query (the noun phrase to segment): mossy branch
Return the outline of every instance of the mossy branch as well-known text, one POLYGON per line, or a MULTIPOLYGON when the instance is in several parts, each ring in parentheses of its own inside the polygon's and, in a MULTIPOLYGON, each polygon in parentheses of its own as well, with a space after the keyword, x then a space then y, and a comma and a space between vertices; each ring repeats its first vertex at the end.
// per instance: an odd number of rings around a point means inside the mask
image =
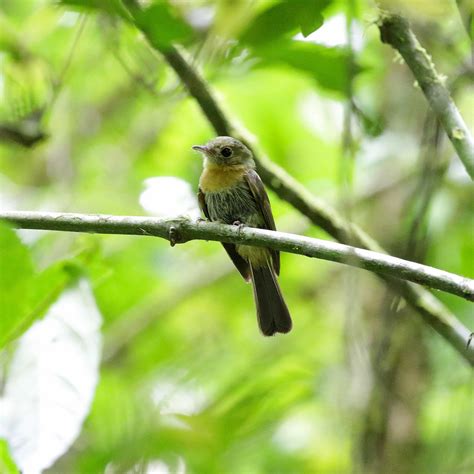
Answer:
POLYGON ((412 72, 417 82, 424 94, 431 108, 443 127, 471 179, 474 179, 474 140, 460 113, 452 99, 444 83, 444 79, 436 70, 434 63, 427 52, 421 45, 411 29, 407 20, 399 15, 386 13, 381 16, 379 27, 382 42, 389 44, 399 52, 412 72))

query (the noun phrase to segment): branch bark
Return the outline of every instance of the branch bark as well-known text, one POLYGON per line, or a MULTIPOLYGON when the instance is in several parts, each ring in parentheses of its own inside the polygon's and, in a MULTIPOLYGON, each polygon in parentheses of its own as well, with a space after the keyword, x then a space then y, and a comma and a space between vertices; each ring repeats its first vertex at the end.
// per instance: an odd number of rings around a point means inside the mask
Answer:
MULTIPOLYGON (((184 218, 163 220, 145 217, 36 212, 22 211, 0 212, 0 218, 5 220, 20 228, 27 229, 131 235, 144 235, 160 237, 169 240, 172 245, 193 240, 208 240, 251 245, 272 248, 278 250, 341 263, 365 269, 383 275, 411 281, 454 294, 474 302, 474 280, 413 262, 367 250, 327 241, 286 233, 253 228, 239 228, 227 225, 202 221, 194 222, 184 218)), ((452 320, 450 330, 461 337, 465 357, 474 365, 474 347, 469 347, 468 340, 471 332, 456 320, 452 320)), ((446 331, 445 325, 442 332, 446 331)))
POLYGON ((414 75, 430 106, 443 127, 470 177, 474 180, 474 140, 461 115, 444 84, 444 80, 438 73, 427 51, 420 45, 407 20, 396 14, 384 14, 381 19, 379 27, 382 42, 389 44, 399 52, 414 75))
POLYGON ((0 212, 0 218, 8 221, 17 227, 25 229, 128 235, 148 235, 167 239, 173 245, 193 240, 206 240, 266 247, 281 251, 345 264, 365 269, 370 271, 421 284, 431 288, 447 292, 474 302, 474 280, 428 266, 388 255, 329 241, 293 234, 249 227, 240 227, 205 221, 192 221, 186 218, 162 219, 134 216, 120 216, 108 215, 22 211, 0 212))

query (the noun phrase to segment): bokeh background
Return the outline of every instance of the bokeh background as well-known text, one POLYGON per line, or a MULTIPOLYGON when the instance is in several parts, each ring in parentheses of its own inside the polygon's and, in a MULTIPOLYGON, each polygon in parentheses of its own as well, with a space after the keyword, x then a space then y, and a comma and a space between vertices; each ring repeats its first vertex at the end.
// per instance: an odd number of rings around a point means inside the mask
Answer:
MULTIPOLYGON (((3 395, 0 458, 6 472, 17 472, 14 463, 26 472, 71 473, 440 473, 474 472, 473 374, 464 360, 369 272, 295 255, 282 254, 281 285, 295 323, 291 334, 266 339, 258 333, 251 288, 242 281, 218 243, 195 241, 173 248, 158 238, 13 231, 1 226, 4 321, 16 319, 28 298, 45 303, 14 329, 19 337, 38 317, 55 318, 68 329, 53 338, 9 341, 1 353, 0 391, 3 395), (51 430, 64 444, 49 453, 51 430), (31 365, 18 362, 20 348, 31 365), (84 331, 73 326, 80 320, 87 326, 84 331), (39 420, 32 429, 25 420, 39 420), (92 361, 80 363, 86 352, 92 361)), ((402 11, 437 66, 470 128, 473 124, 472 6, 469 1, 355 1, 172 0, 143 3, 154 12, 151 22, 157 37, 180 44, 191 64, 203 74, 224 109, 252 134, 261 150, 313 193, 362 227, 392 254, 474 278, 473 190, 470 180, 402 59, 380 39, 377 23, 381 7, 402 11)), ((81 0, 54 2, 39 0, 2 0, 0 8, 0 205, 3 210, 19 209, 138 215, 172 215, 194 205, 181 181, 145 179, 171 176, 187 182, 195 193, 203 162, 190 148, 215 136, 199 108, 161 56, 149 46, 140 32, 118 14, 120 1, 81 0)), ((269 192, 278 229, 321 238, 330 238, 289 205, 269 192)), ((468 327, 473 327, 472 304, 437 291, 436 296, 468 327)))

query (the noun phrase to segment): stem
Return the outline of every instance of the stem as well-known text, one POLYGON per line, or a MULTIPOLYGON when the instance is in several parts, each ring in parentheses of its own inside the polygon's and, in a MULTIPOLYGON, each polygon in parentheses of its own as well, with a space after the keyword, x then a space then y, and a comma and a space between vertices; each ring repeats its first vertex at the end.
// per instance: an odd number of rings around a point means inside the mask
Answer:
POLYGON ((431 58, 426 51, 420 44, 410 28, 407 20, 398 15, 389 14, 382 17, 379 27, 382 42, 389 44, 399 52, 414 75, 428 102, 447 134, 471 179, 474 179, 474 140, 461 115, 444 84, 444 80, 437 72, 431 58))

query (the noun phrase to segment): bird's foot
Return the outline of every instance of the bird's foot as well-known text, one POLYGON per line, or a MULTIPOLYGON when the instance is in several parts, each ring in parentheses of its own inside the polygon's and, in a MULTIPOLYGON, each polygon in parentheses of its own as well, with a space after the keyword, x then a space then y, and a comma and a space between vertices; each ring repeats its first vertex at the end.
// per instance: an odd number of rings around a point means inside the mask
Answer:
POLYGON ((247 226, 239 220, 235 220, 232 225, 237 227, 238 229, 239 234, 241 233, 239 232, 247 226))
POLYGON ((169 228, 169 240, 171 247, 173 247, 180 241, 180 237, 181 238, 177 228, 173 226, 169 228))

